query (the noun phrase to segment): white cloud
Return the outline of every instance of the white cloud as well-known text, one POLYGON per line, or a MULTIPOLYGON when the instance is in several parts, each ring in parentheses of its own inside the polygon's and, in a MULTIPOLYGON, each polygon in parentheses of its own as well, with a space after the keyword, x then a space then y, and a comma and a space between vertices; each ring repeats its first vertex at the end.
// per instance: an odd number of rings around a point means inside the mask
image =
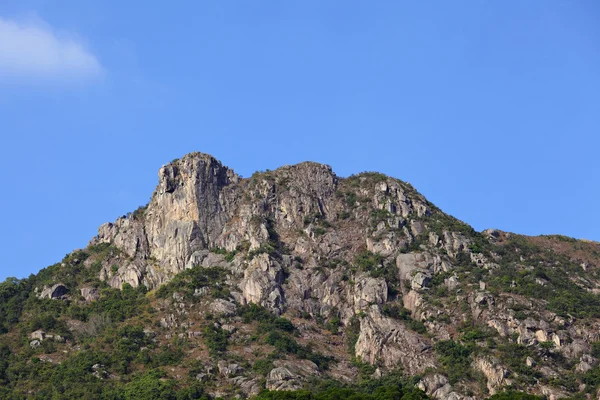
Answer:
POLYGON ((39 20, 22 22, 0 18, 0 79, 5 80, 13 80, 30 79, 50 81, 84 81, 102 76, 104 70, 97 58, 85 48, 81 41, 71 35, 67 37, 63 35, 58 35, 51 27, 39 20))

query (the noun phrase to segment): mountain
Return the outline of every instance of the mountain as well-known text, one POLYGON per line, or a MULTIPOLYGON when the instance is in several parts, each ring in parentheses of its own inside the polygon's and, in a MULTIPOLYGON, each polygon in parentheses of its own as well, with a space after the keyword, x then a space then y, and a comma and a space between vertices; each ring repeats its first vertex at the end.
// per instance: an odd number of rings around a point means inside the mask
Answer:
POLYGON ((304 399, 481 399, 598 398, 600 341, 600 244, 561 236, 530 237, 491 229, 481 232, 442 212, 409 184, 378 173, 367 172, 345 178, 337 177, 329 166, 308 162, 242 177, 208 154, 192 153, 159 168, 159 181, 148 205, 101 227, 89 245, 24 280, 8 279, 0 285, 0 398, 171 399, 214 398, 304 399))

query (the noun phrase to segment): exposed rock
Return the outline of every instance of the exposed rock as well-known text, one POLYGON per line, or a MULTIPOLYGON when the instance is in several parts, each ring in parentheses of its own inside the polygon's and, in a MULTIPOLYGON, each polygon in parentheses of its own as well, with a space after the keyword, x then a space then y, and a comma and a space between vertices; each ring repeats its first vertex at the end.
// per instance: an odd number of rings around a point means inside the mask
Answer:
POLYGON ((104 379, 108 377, 109 373, 105 370, 105 366, 100 364, 95 364, 91 367, 92 371, 92 375, 99 379, 104 379))
POLYGON ((416 312, 419 307, 423 302, 423 300, 422 295, 414 290, 410 290, 404 297, 403 295, 403 303, 405 308, 412 312, 416 312))
POLYGON ((457 276, 455 275, 445 279, 444 282, 444 283, 448 289, 452 290, 456 289, 459 285, 459 281, 457 276))
POLYGON ((427 271, 431 267, 433 263, 433 259, 429 254, 425 253, 409 253, 405 254, 399 254, 396 259, 396 264, 398 269, 400 280, 410 280, 413 276, 415 271, 427 271))
POLYGON ((100 293, 98 289, 94 288, 85 287, 80 289, 81 296, 85 299, 86 302, 92 302, 98 300, 100 297, 100 293))
POLYGON ((388 291, 388 287, 384 279, 377 279, 362 275, 356 279, 353 294, 354 294, 353 299, 356 312, 363 310, 372 304, 382 304, 387 301, 388 291))
POLYGON ((39 298, 44 299, 44 298, 49 299, 61 299, 69 293, 67 287, 62 284, 58 283, 49 287, 45 286, 38 295, 39 298))
POLYGON ((559 377, 559 373, 556 371, 547 366, 543 366, 539 368, 540 373, 545 377, 548 378, 555 378, 559 377))
POLYGON ((276 367, 269 372, 266 383, 266 388, 270 390, 296 390, 302 388, 308 378, 320 375, 317 365, 307 360, 299 360, 294 362, 286 361, 276 361, 275 363, 276 367))
POLYGON ((250 379, 246 377, 240 376, 236 376, 238 377, 231 378, 231 382, 235 385, 239 387, 246 396, 254 396, 258 394, 262 389, 262 385, 259 379, 255 378, 256 379, 250 379))
POLYGON ((46 338, 46 335, 44 331, 40 329, 41 330, 37 330, 31 333, 30 334, 30 339, 42 341, 46 338))
POLYGON ((283 282, 284 275, 283 270, 278 262, 265 253, 261 253, 254 257, 250 262, 248 267, 244 272, 244 277, 240 284, 240 288, 246 301, 250 303, 255 303, 266 307, 270 309, 279 311, 283 305, 283 293, 280 286, 283 282))
POLYGON ((510 385, 510 381, 506 379, 509 374, 508 370, 500 365, 499 364, 498 360, 494 359, 478 358, 473 363, 474 367, 483 373, 487 380, 487 386, 491 395, 495 394, 499 388, 505 385, 510 385))
POLYGON ((222 299, 216 299, 210 304, 209 308, 211 312, 217 315, 223 315, 228 316, 235 315, 237 308, 235 304, 229 301, 222 299))
POLYGON ((506 324, 500 321, 495 319, 492 319, 487 321, 488 326, 497 330, 501 337, 505 337, 510 333, 509 329, 506 324))
POLYGON ((411 287, 412 289, 417 290, 422 289, 428 286, 430 281, 431 281, 431 277, 428 275, 422 272, 417 272, 411 279, 411 287))
POLYGON ((177 326, 177 320, 174 314, 171 314, 167 316, 162 318, 161 319, 160 324, 162 327, 171 329, 177 326))
POLYGON ((425 377, 418 382, 417 387, 424 391, 430 396, 436 399, 444 400, 452 398, 456 398, 457 394, 452 391, 452 387, 449 383, 448 379, 444 375, 438 374, 432 374, 425 377))
MULTIPOLYGON (((556 283, 538 272, 557 267, 566 257, 552 259, 552 246, 544 246, 544 257, 530 257, 530 247, 518 243, 534 240, 491 229, 480 235, 441 212, 406 183, 377 174, 370 173, 339 179, 326 164, 304 163, 257 174, 245 180, 207 154, 193 153, 160 168, 158 185, 148 206, 102 226, 90 244, 111 243, 110 255, 92 251, 85 266, 102 265, 99 278, 118 290, 125 284, 155 289, 186 269, 216 267, 226 270, 223 281, 176 288, 171 300, 148 295, 158 313, 152 323, 162 325, 160 336, 151 339, 180 338, 196 342, 207 322, 231 333, 231 353, 266 354, 262 344, 252 340, 253 327, 237 316, 238 306, 253 303, 292 320, 300 343, 336 357, 336 364, 322 374, 350 382, 359 374, 346 355, 346 340, 358 333, 354 354, 361 360, 377 367, 374 378, 385 375, 389 369, 401 367, 406 375, 428 373, 418 385, 437 399, 468 399, 462 393, 476 392, 475 398, 482 398, 481 388, 459 382, 453 388, 446 377, 428 370, 442 371, 431 343, 441 340, 463 340, 461 327, 468 321, 484 331, 486 324, 500 335, 475 342, 478 347, 496 343, 485 352, 474 352, 471 366, 486 376, 489 393, 511 384, 506 367, 498 363, 505 344, 518 342, 538 355, 521 361, 550 378, 564 372, 552 356, 563 355, 583 374, 596 366, 589 343, 600 340, 600 324, 588 318, 558 316, 548 305, 548 298, 537 299, 513 288, 536 286, 545 293, 556 283), (404 306, 395 319, 381 314, 384 305, 404 306), (427 329, 427 335, 415 333, 422 322, 427 329), (228 294, 225 299, 213 299, 216 291, 228 294)), ((291 359, 277 362, 266 378, 266 387, 275 390, 297 389, 322 372, 310 361, 291 359)), ((228 392, 233 386, 240 396, 256 394, 262 387, 261 380, 231 361, 219 360, 217 372, 198 373, 198 380, 214 379, 228 392)), ((580 276, 573 272, 572 282, 593 293, 600 293, 600 286, 593 278, 599 264, 579 253, 571 262, 589 272, 580 276)), ((38 298, 68 298, 68 289, 59 283, 38 292, 38 298)), ((91 287, 78 288, 86 302, 97 301, 101 292, 91 287)), ((44 333, 30 339, 33 346, 40 346, 44 333)), ((533 387, 532 393, 542 392, 542 380, 533 387)), ((547 390, 554 398, 562 393, 547 390)))
POLYGON ((229 377, 234 376, 243 372, 243 368, 237 364, 235 363, 228 363, 227 361, 221 360, 217 362, 217 366, 220 374, 226 377, 229 377))
POLYGON ((149 253, 149 247, 145 231, 144 223, 134 218, 121 217, 113 223, 106 223, 100 226, 98 230, 98 235, 95 241, 98 243, 111 243, 131 257, 140 256, 145 259, 149 253))
POLYGON ((589 371, 594 368, 597 364, 597 359, 588 354, 584 354, 586 355, 581 356, 580 361, 576 368, 576 371, 581 373, 585 373, 589 371))
POLYGON ((428 340, 409 330, 400 322, 383 316, 376 304, 368 309, 367 315, 360 322, 360 333, 355 347, 357 356, 366 362, 373 363, 379 360, 387 367, 402 365, 405 371, 410 374, 418 374, 426 369, 435 366, 435 358, 431 350, 431 344, 428 340))
POLYGON ((151 271, 147 271, 146 264, 140 260, 134 260, 134 262, 126 264, 118 268, 115 273, 109 272, 105 269, 103 274, 100 276, 107 278, 109 285, 114 288, 121 289, 125 283, 135 287, 139 286, 144 281, 144 277, 151 278, 151 271))
POLYGON ((490 305, 494 304, 494 299, 492 295, 486 292, 477 292, 474 298, 474 302, 479 305, 490 305))

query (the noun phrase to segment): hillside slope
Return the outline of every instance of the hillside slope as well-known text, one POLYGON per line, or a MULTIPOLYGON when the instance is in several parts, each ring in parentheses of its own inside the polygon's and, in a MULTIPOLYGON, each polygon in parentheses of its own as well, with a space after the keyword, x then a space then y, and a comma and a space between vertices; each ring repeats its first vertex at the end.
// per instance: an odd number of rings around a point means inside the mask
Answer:
POLYGON ((405 182, 376 173, 364 173, 346 178, 337 177, 328 166, 309 162, 258 173, 245 180, 207 154, 191 153, 160 168, 159 183, 148 205, 99 228, 98 234, 85 249, 75 251, 57 263, 24 280, 10 279, 0 284, 0 398, 226 398, 241 397, 280 398, 399 398, 481 399, 510 390, 554 398, 596 398, 599 384, 600 244, 556 236, 529 237, 493 230, 479 232, 441 211, 405 182), (309 390, 284 396, 277 390, 309 390))

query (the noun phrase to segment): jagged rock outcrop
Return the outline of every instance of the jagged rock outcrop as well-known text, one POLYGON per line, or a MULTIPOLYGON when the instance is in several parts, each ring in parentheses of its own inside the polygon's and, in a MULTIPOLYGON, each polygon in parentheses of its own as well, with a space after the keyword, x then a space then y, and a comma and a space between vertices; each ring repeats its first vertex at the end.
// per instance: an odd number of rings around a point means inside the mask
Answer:
POLYGON ((58 283, 51 286, 46 286, 38 293, 38 297, 42 299, 46 298, 47 299, 60 299, 67 295, 69 292, 68 288, 64 284, 58 283))
POLYGON ((317 365, 310 361, 306 360, 304 360, 297 362, 291 362, 279 361, 275 363, 276 368, 272 369, 267 376, 266 387, 270 390, 294 390, 302 388, 304 384, 309 378, 313 378, 320 375, 317 365))
POLYGON ((123 267, 109 279, 112 286, 119 287, 119 283, 128 283, 134 286, 142 284, 152 287, 166 281, 185 268, 194 251, 215 247, 218 237, 222 232, 228 216, 227 212, 233 199, 225 188, 229 185, 239 181, 240 177, 211 156, 200 153, 192 153, 175 162, 162 167, 159 171, 159 183, 147 208, 141 212, 143 216, 118 219, 114 224, 105 224, 100 228, 95 242, 107 242, 112 243, 131 257, 150 262, 134 263, 123 267))
POLYGON ((86 302, 92 302, 98 300, 100 297, 100 291, 96 288, 84 287, 80 289, 81 296, 82 296, 86 302))
POLYGON ((408 374, 416 375, 428 368, 432 368, 436 366, 431 343, 424 338, 407 329, 402 323, 382 315, 378 306, 374 305, 369 308, 366 316, 361 319, 359 336, 355 346, 357 355, 361 360, 371 363, 379 361, 383 362, 385 366, 390 367, 401 365, 408 374))
POLYGON ((487 381, 487 387, 490 394, 495 394, 501 387, 510 385, 510 380, 506 380, 509 374, 509 370, 501 366, 498 360, 482 358, 479 358, 474 361, 474 367, 483 373, 487 381))
POLYGON ((256 256, 249 264, 244 273, 244 277, 240 284, 240 288, 246 302, 258 304, 274 310, 280 310, 283 302, 283 293, 280 285, 284 282, 284 272, 280 264, 265 253, 256 256))

